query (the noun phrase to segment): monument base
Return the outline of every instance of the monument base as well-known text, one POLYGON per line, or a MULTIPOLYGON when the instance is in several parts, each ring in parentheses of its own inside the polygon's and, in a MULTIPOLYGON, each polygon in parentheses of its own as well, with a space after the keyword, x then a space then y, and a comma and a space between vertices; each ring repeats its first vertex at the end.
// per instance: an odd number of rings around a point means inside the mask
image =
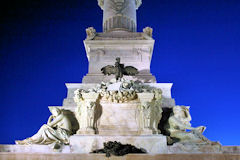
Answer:
POLYGON ((115 141, 119 142, 123 144, 129 144, 133 145, 138 148, 142 148, 146 150, 148 154, 158 154, 167 153, 168 151, 166 139, 166 137, 162 135, 139 136, 102 136, 98 135, 92 136, 75 135, 70 137, 70 141, 71 149, 72 153, 79 153, 83 154, 92 152, 93 150, 100 149, 104 147, 102 143, 110 141, 115 141))

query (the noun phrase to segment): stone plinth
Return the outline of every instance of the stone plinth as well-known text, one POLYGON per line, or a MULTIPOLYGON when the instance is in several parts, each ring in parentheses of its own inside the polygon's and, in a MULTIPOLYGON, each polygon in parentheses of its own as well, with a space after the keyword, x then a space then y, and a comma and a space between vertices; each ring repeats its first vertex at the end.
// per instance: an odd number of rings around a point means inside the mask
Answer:
POLYGON ((167 153, 167 146, 166 137, 162 135, 141 136, 100 136, 102 135, 88 136, 76 135, 70 137, 71 151, 74 153, 88 153, 94 150, 103 148, 103 144, 104 142, 113 141, 117 141, 122 143, 123 144, 131 144, 139 148, 143 148, 149 153, 147 154, 152 154, 167 153))

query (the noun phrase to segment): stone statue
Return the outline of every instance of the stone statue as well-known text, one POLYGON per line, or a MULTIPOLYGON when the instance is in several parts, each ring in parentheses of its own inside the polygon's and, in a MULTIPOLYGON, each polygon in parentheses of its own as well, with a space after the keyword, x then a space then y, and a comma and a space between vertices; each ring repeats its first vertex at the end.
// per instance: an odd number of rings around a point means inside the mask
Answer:
POLYGON ((139 73, 137 69, 136 68, 132 66, 128 66, 124 67, 124 66, 125 65, 120 63, 120 59, 118 56, 116 59, 115 66, 111 65, 108 65, 102 68, 101 70, 104 75, 109 75, 114 74, 116 79, 118 80, 122 78, 124 74, 125 75, 134 76, 139 73))
POLYGON ((168 123, 165 127, 165 129, 169 132, 171 139, 168 140, 173 142, 167 142, 171 144, 171 143, 178 142, 188 144, 212 144, 216 143, 209 140, 204 136, 202 134, 206 128, 205 126, 201 126, 194 128, 195 127, 191 127, 191 122, 190 124, 191 118, 189 111, 189 107, 183 106, 177 106, 173 107, 173 112, 168 121, 168 123), (190 130, 189 132, 185 130, 190 130))
POLYGON ((96 35, 96 30, 92 27, 90 27, 86 29, 87 39, 88 40, 92 40, 96 35))
POLYGON ((87 128, 90 129, 94 130, 94 117, 95 113, 96 103, 94 102, 88 102, 87 105, 87 128))
POLYGON ((138 109, 139 117, 138 115, 138 120, 139 128, 142 130, 143 134, 160 134, 161 132, 158 128, 158 126, 162 117, 162 111, 163 113, 162 106, 162 90, 160 89, 155 88, 150 89, 150 87, 146 86, 144 86, 140 87, 141 86, 139 83, 140 90, 140 91, 144 91, 146 92, 137 93, 138 98, 140 102, 140 105, 138 109))
POLYGON ((161 106, 154 101, 150 102, 144 102, 141 104, 140 113, 142 119, 140 123, 140 128, 142 128, 144 132, 146 131, 151 133, 154 134, 160 134, 161 132, 158 128, 158 124, 159 124, 162 117, 162 110, 161 106))
POLYGON ((147 36, 152 37, 153 29, 151 27, 147 27, 143 29, 143 34, 144 32, 147 36))
POLYGON ((97 111, 96 111, 98 103, 97 105, 97 103, 99 96, 100 98, 100 93, 97 93, 97 91, 93 91, 96 89, 92 89, 91 91, 82 90, 78 89, 73 93, 75 94, 74 99, 74 100, 77 104, 77 107, 75 111, 75 114, 79 124, 79 129, 77 132, 77 134, 96 134, 97 126, 95 122, 96 120, 96 115, 97 111))
POLYGON ((162 90, 160 89, 155 89, 153 90, 154 96, 154 105, 153 118, 154 116, 153 123, 153 128, 154 132, 160 134, 161 132, 158 127, 159 124, 161 119, 162 119, 162 112, 163 114, 162 105, 162 90))
POLYGON ((69 137, 71 134, 72 127, 71 124, 70 120, 67 118, 59 108, 55 107, 49 107, 49 109, 52 114, 49 118, 47 124, 44 124, 39 130, 36 134, 31 137, 21 141, 15 141, 16 144, 23 145, 38 144, 42 144, 46 145, 54 143, 67 144, 69 144, 69 137))
POLYGON ((141 109, 143 117, 143 128, 146 129, 151 129, 150 125, 151 113, 151 106, 149 102, 145 102, 141 105, 141 109))

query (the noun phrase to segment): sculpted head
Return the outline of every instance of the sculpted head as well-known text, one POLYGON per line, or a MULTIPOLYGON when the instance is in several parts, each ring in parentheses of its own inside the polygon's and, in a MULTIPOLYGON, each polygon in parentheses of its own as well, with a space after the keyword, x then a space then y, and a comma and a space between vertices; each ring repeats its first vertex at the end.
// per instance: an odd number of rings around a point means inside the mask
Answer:
POLYGON ((173 107, 173 110, 174 116, 185 120, 187 121, 191 121, 191 117, 189 112, 189 108, 191 107, 188 106, 177 106, 173 107))
POLYGON ((49 107, 49 109, 53 116, 57 116, 61 114, 61 110, 59 108, 55 107, 49 107))

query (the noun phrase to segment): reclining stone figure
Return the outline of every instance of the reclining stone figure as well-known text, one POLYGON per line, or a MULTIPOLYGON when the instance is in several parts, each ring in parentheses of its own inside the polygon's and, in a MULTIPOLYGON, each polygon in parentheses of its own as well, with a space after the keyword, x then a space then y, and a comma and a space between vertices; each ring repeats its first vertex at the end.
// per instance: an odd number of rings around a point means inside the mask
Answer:
POLYGON ((189 107, 183 106, 176 106, 174 107, 173 108, 173 112, 169 118, 168 121, 167 126, 166 124, 165 128, 168 132, 170 136, 168 140, 169 145, 170 144, 176 142, 182 143, 185 144, 218 144, 218 142, 213 142, 209 140, 203 135, 202 134, 206 128, 205 126, 200 126, 195 128, 191 126, 190 120, 191 122, 191 117, 189 111, 189 107))
POLYGON ((47 124, 44 124, 39 130, 36 134, 31 137, 21 141, 15 141, 16 144, 23 145, 38 144, 42 144, 46 145, 54 143, 65 144, 69 144, 69 137, 71 134, 71 130, 72 128, 71 123, 67 116, 63 114, 63 113, 59 108, 55 107, 49 107, 49 109, 52 114, 49 118, 47 124))

